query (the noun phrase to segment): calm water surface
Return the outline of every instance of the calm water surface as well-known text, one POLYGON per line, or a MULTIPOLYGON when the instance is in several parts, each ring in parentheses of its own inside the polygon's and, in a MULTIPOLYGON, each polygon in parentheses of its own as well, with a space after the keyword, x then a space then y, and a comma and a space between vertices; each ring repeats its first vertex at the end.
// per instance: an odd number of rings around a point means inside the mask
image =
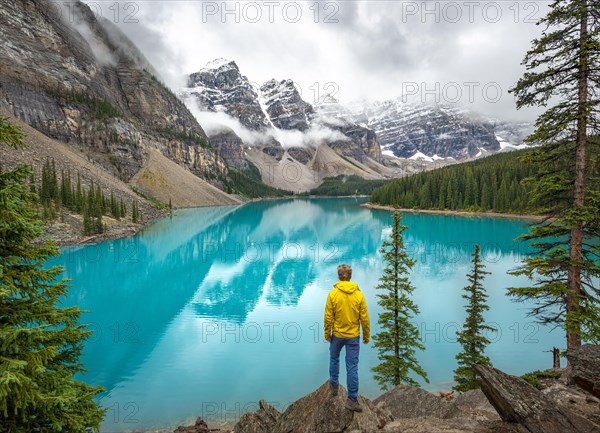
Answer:
MULTIPOLYGON (((243 412, 256 410, 258 399, 265 399, 280 409, 322 384, 328 376, 328 346, 322 339, 322 319, 325 297, 337 279, 336 266, 344 261, 354 268, 354 279, 366 295, 374 334, 378 329, 375 287, 384 267, 378 249, 390 232, 391 213, 358 206, 365 199, 300 199, 257 202, 240 207, 204 208, 178 211, 176 217, 159 221, 133 238, 68 249, 52 264, 62 264, 73 285, 67 302, 91 311, 82 318, 96 332, 85 347, 83 360, 89 372, 82 380, 107 388, 100 402, 109 409, 101 430, 106 432, 175 427, 200 415, 211 421, 238 418, 243 412)), ((404 236, 410 254, 418 261, 410 277, 416 288, 414 297, 422 312, 415 320, 421 331, 427 350, 418 356, 430 379, 429 390, 450 390, 457 351, 455 332, 466 316, 460 292, 465 285, 474 243, 480 243, 489 275, 485 281, 491 308, 485 318, 499 330, 487 352, 495 366, 514 375, 550 366, 551 356, 543 351, 562 345, 562 332, 539 326, 526 316, 526 305, 512 303, 505 295, 505 287, 524 284, 526 280, 506 275, 506 271, 517 266, 527 247, 512 240, 528 228, 523 220, 417 214, 406 214, 402 222, 409 227, 404 236)), ((374 348, 361 344, 360 393, 372 398, 381 393, 369 370, 378 362, 374 348)))

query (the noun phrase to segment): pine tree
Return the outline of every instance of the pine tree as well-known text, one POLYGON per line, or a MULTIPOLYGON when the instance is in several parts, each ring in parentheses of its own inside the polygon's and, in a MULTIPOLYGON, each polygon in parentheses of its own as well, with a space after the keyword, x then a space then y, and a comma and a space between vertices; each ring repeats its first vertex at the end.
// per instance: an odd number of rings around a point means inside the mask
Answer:
POLYGON ((132 222, 134 223, 138 223, 140 218, 139 217, 139 213, 138 208, 137 201, 134 201, 132 205, 132 222))
POLYGON ((120 219, 120 208, 119 208, 117 200, 115 198, 113 191, 111 191, 110 200, 110 207, 112 216, 116 218, 116 219, 120 219))
POLYGON ((50 198, 49 185, 50 184, 49 179, 49 162, 47 159, 42 168, 42 175, 40 191, 40 199, 43 205, 46 205, 50 198))
POLYGON ((76 211, 81 212, 83 208, 85 199, 84 198, 84 194, 81 183, 81 177, 79 172, 78 171, 77 187, 75 197, 75 207, 76 211))
POLYGON ((127 213, 126 206, 123 200, 123 198, 120 199, 120 205, 121 210, 120 212, 122 218, 126 217, 127 213))
MULTIPOLYGON (((63 268, 45 266, 47 260, 58 255, 58 247, 50 241, 38 246, 31 242, 43 233, 43 225, 36 212, 37 197, 27 190, 26 182, 31 172, 29 166, 21 166, 0 176, 0 278, 0 412, 2 431, 10 433, 23 432, 83 432, 90 429, 98 431, 104 412, 93 399, 102 389, 74 379, 75 375, 83 371, 80 359, 84 341, 91 333, 86 326, 77 323, 82 312, 76 307, 60 307, 60 301, 67 293, 68 287, 65 280, 57 281, 63 268)), ((0 119, 0 142, 16 147, 24 147, 21 131, 8 123, 6 119, 0 119)))
POLYGON ((428 382, 427 375, 420 365, 416 357, 416 350, 424 350, 418 329, 411 321, 420 310, 410 297, 414 289, 407 276, 415 261, 408 256, 404 246, 403 233, 408 227, 401 225, 401 215, 394 211, 391 239, 384 241, 380 250, 386 263, 383 275, 380 282, 376 288, 385 292, 377 295, 379 299, 378 303, 383 309, 379 316, 378 322, 381 327, 381 331, 373 337, 374 345, 378 350, 378 357, 381 363, 372 369, 375 378, 383 389, 405 383, 415 386, 419 386, 418 382, 409 375, 412 371, 428 382))
POLYGON ((496 329, 485 324, 483 312, 490 309, 486 303, 487 297, 482 282, 488 272, 484 271, 485 266, 481 262, 479 245, 476 245, 472 257, 473 269, 466 275, 470 284, 463 289, 465 293, 461 296, 467 301, 466 310, 467 316, 462 330, 457 333, 457 340, 462 346, 462 351, 455 356, 459 366, 455 370, 454 380, 458 384, 453 388, 461 392, 479 388, 479 383, 474 372, 471 368, 471 364, 491 365, 489 358, 483 354, 486 346, 491 342, 484 334, 485 331, 492 331, 496 329))
POLYGON ((57 206, 59 204, 60 196, 59 198, 60 193, 58 185, 58 180, 57 176, 55 163, 54 159, 52 159, 50 176, 51 184, 51 197, 54 201, 57 206))
POLYGON ((30 192, 35 193, 36 193, 35 177, 34 174, 33 169, 30 176, 29 184, 30 186, 30 192))
POLYGON ((509 293, 518 301, 534 301, 537 305, 529 312, 542 322, 562 325, 565 329, 568 348, 580 346, 583 336, 582 329, 594 329, 592 324, 600 320, 597 311, 599 288, 593 285, 600 275, 600 267, 597 260, 600 250, 597 240, 600 235, 600 173, 597 162, 600 157, 599 129, 600 105, 600 22, 597 18, 597 2, 586 0, 553 0, 548 14, 538 22, 547 28, 540 38, 533 41, 532 48, 526 55, 524 61, 527 71, 514 88, 518 106, 551 106, 537 119, 535 132, 526 140, 542 145, 529 153, 526 160, 536 162, 540 167, 539 173, 528 181, 532 186, 532 200, 550 217, 544 223, 533 226, 523 239, 531 241, 536 253, 524 260, 523 265, 515 274, 525 275, 536 283, 530 287, 509 289, 509 293))
POLYGON ((89 207, 87 203, 86 202, 83 206, 82 212, 83 222, 83 234, 86 235, 90 235, 94 233, 94 228, 92 223, 92 219, 90 213, 89 207))

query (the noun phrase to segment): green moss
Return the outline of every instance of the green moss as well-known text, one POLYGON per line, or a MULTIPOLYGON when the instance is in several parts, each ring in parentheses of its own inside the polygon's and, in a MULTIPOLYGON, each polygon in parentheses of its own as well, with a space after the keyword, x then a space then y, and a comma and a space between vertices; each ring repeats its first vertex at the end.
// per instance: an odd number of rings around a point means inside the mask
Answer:
POLYGON ((340 155, 344 160, 357 168, 362 171, 366 173, 366 171, 351 160, 348 158, 342 155, 340 155))
POLYGON ((93 117, 99 120, 105 121, 111 118, 118 118, 123 116, 122 112, 108 101, 104 99, 95 98, 84 93, 71 91, 71 90, 56 88, 45 89, 46 94, 60 100, 61 101, 66 104, 78 104, 87 106, 91 111, 93 117))
POLYGON ((537 389, 541 389, 541 385, 538 379, 559 379, 562 373, 559 371, 549 369, 542 371, 538 370, 531 372, 525 374, 520 377, 525 380, 533 386, 537 388, 537 389))
POLYGON ((133 190, 136 194, 155 205, 157 208, 162 209, 168 209, 168 204, 165 203, 150 195, 145 193, 137 188, 133 188, 133 190))
POLYGON ((176 99, 177 102, 183 105, 183 104, 177 95, 159 79, 152 73, 146 69, 144 69, 144 72, 148 75, 150 79, 156 83, 165 91, 169 94, 176 99))
POLYGON ((172 128, 168 127, 169 128, 158 128, 154 130, 164 136, 168 138, 175 139, 183 142, 192 143, 204 148, 212 149, 212 146, 206 138, 195 135, 179 132, 172 128))

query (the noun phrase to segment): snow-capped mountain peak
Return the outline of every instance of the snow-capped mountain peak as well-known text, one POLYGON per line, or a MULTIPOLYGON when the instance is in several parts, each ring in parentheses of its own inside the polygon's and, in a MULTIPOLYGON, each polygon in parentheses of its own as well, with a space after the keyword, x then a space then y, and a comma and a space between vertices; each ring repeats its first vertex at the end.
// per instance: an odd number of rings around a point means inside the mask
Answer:
POLYGON ((488 118, 467 108, 448 104, 405 102, 400 98, 370 103, 355 104, 351 106, 356 120, 366 120, 368 126, 376 131, 383 150, 391 151, 395 156, 413 159, 452 158, 462 160, 500 151, 508 146, 512 149, 521 146, 524 138, 529 132, 531 124, 523 123, 519 124, 488 118), (504 137, 504 148, 497 136, 504 137))

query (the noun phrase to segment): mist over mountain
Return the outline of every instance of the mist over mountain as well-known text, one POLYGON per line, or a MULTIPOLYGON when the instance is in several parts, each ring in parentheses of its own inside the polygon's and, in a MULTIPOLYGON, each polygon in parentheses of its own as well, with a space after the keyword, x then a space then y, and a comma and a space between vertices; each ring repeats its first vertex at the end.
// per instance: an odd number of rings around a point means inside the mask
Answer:
POLYGON ((395 171, 383 165, 380 146, 373 131, 349 119, 338 119, 326 115, 302 98, 292 79, 272 79, 257 88, 240 71, 235 61, 216 59, 188 77, 187 87, 180 89, 178 93, 205 127, 211 140, 230 164, 241 168, 246 167, 249 161, 260 169, 264 183, 283 188, 301 191, 314 187, 325 177, 343 174, 355 174, 368 179, 377 179, 394 176, 395 171), (267 169, 277 164, 276 172, 284 172, 286 166, 292 165, 299 176, 283 176, 277 179, 267 169))
MULTIPOLYGON (((432 162, 442 160, 461 161, 505 150, 522 148, 524 139, 532 129, 528 122, 516 123, 491 118, 456 105, 443 104, 407 103, 400 98, 376 102, 352 103, 345 107, 333 96, 325 93, 313 105, 303 100, 293 80, 270 80, 258 87, 241 73, 235 61, 216 59, 197 72, 189 74, 188 86, 178 93, 191 105, 197 104, 198 110, 193 110, 209 130, 221 133, 225 127, 230 128, 247 146, 268 144, 266 151, 279 161, 283 154, 279 146, 303 164, 308 163, 314 154, 313 150, 324 144, 344 156, 363 163, 368 158, 381 164, 385 156, 432 162)), ((230 158, 231 162, 239 165, 239 160, 230 158)))

